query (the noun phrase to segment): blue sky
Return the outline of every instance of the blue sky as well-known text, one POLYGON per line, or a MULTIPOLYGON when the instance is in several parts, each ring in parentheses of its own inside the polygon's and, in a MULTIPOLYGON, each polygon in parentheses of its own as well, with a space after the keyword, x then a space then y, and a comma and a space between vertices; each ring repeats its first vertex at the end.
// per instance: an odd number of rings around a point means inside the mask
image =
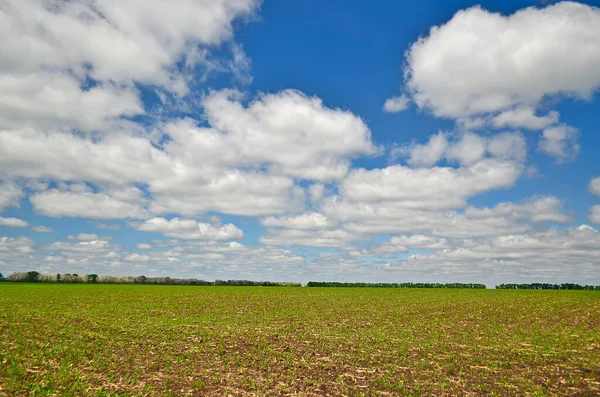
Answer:
POLYGON ((53 273, 194 277, 208 279, 482 282, 559 282, 600 283, 600 167, 599 152, 600 10, 591 3, 518 1, 500 2, 431 1, 413 2, 215 0, 211 2, 180 0, 171 7, 157 1, 100 1, 93 7, 88 1, 7 2, 0 12, 0 32, 9 44, 0 49, 0 273, 31 270, 53 273))

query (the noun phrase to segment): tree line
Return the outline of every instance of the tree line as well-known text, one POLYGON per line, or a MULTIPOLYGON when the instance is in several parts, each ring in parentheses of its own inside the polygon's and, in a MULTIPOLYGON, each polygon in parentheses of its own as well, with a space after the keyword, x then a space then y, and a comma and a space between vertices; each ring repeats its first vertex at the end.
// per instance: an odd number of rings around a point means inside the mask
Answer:
POLYGON ((486 289, 485 284, 469 283, 413 283, 409 282, 403 283, 367 283, 359 282, 355 283, 337 282, 319 282, 311 281, 307 283, 307 287, 354 287, 377 288, 454 288, 477 289, 486 289))
MULTIPOLYGON (((209 281, 192 278, 188 279, 184 278, 133 276, 100 276, 96 274, 81 275, 68 273, 44 274, 34 271, 27 272, 15 272, 6 277, 0 272, 0 281, 18 282, 65 283, 112 284, 136 284, 159 285, 188 285, 211 286, 275 286, 302 287, 301 283, 262 281, 238 280, 221 280, 209 281)), ((310 287, 341 287, 386 288, 451 288, 474 289, 486 289, 485 284, 471 283, 415 283, 407 282, 403 283, 323 282, 310 281, 305 286, 310 287)), ((572 283, 553 284, 547 283, 534 283, 516 284, 498 284, 495 289, 548 290, 600 290, 600 285, 583 285, 572 283)))
POLYGON ((100 284, 137 284, 160 285, 190 285, 213 286, 288 286, 298 287, 303 286, 299 283, 263 281, 237 280, 217 280, 213 282, 194 278, 189 279, 181 278, 162 277, 130 276, 100 276, 96 274, 88 274, 84 275, 72 274, 43 274, 36 271, 31 271, 27 272, 19 272, 13 273, 5 278, 0 274, 0 281, 19 282, 60 283, 77 283, 100 284))
POLYGON ((507 289, 548 290, 600 290, 600 285, 583 285, 572 283, 553 284, 547 283, 531 283, 527 284, 504 284, 496 285, 496 289, 507 289))

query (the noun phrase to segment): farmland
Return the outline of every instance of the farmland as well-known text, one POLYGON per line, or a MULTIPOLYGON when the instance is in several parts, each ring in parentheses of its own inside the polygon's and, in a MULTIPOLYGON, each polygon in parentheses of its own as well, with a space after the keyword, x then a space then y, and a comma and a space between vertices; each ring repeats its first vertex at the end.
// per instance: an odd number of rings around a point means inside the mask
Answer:
POLYGON ((0 288, 0 395, 110 396, 249 395, 523 395, 600 395, 600 294, 596 291, 546 291, 415 289, 149 286, 139 285, 23 284, 1 283, 0 288))

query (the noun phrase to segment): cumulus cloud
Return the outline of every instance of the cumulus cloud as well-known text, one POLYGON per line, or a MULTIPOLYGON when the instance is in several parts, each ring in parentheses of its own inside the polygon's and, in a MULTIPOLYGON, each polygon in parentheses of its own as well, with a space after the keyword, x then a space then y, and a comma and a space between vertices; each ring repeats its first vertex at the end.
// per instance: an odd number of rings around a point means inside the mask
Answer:
POLYGON ((426 144, 419 144, 413 143, 400 148, 397 148, 392 151, 392 157, 404 156, 408 157, 407 162, 411 165, 417 167, 431 167, 438 163, 444 156, 449 145, 446 133, 440 132, 436 135, 432 135, 426 144))
POLYGON ((0 226, 11 227, 25 227, 29 226, 29 223, 23 220, 18 218, 10 217, 4 218, 6 217, 0 217, 0 226))
POLYGON ((354 201, 334 196, 327 200, 321 210, 324 214, 333 219, 343 220, 344 228, 351 232, 361 234, 399 234, 422 233, 440 237, 465 238, 528 232, 531 228, 531 223, 552 222, 564 223, 569 221, 569 217, 561 213, 561 201, 554 197, 544 197, 528 200, 518 203, 501 203, 491 208, 483 207, 468 207, 461 211, 448 211, 414 207, 407 207, 397 200, 369 201, 354 201))
POLYGON ((446 155, 447 158, 452 161, 456 161, 463 165, 471 165, 481 160, 485 156, 486 150, 486 144, 485 139, 476 134, 466 132, 463 134, 460 140, 448 148, 446 155))
POLYGON ((66 180, 73 181, 85 181, 104 184, 120 184, 137 181, 147 181, 157 178, 173 176, 169 172, 174 165, 165 153, 152 146, 152 142, 142 137, 134 137, 116 132, 99 139, 92 140, 69 132, 56 132, 48 133, 32 129, 21 129, 17 130, 0 130, 0 177, 11 176, 17 178, 66 180))
POLYGON ((534 232, 526 234, 509 234, 481 240, 464 240, 451 249, 437 251, 432 254, 414 254, 406 261, 397 262, 391 267, 407 272, 434 273, 446 278, 450 275, 457 277, 484 277, 500 279, 504 282, 515 280, 526 282, 530 280, 556 282, 568 282, 572 280, 585 283, 597 283, 600 266, 598 259, 600 252, 600 232, 586 225, 582 226, 561 231, 553 230, 534 232))
POLYGON ((204 100, 203 105, 209 122, 216 131, 192 134, 188 134, 189 144, 201 151, 206 152, 210 149, 227 148, 234 161, 240 163, 266 163, 292 177, 318 181, 329 181, 342 178, 349 169, 349 160, 358 156, 374 154, 378 151, 371 142, 371 132, 362 120, 350 112, 326 107, 318 97, 309 97, 296 90, 285 90, 275 94, 262 94, 246 106, 242 102, 243 98, 239 92, 230 90, 222 90, 212 94, 204 100))
POLYGON ((413 248, 437 250, 440 249, 448 249, 452 247, 446 239, 433 237, 424 235, 416 235, 408 236, 405 235, 401 236, 397 236, 393 237, 388 241, 373 247, 372 254, 384 257, 390 256, 394 256, 400 252, 405 252, 413 248))
MULTIPOLYGON (((260 96, 248 104, 244 104, 240 93, 228 90, 212 93, 203 102, 210 127, 200 127, 191 120, 174 121, 157 127, 156 133, 168 137, 165 142, 157 143, 152 136, 132 135, 120 131, 92 139, 68 132, 47 133, 32 129, 0 130, 0 177, 86 181, 102 186, 142 183, 152 195, 151 211, 156 214, 178 213, 189 216, 215 211, 249 216, 279 214, 289 211, 302 211, 305 204, 305 191, 294 183, 298 179, 328 182, 341 178, 348 172, 352 158, 377 153, 379 149, 372 144, 369 129, 360 118, 347 111, 328 108, 317 97, 308 97, 296 91, 288 91, 260 96)), ((45 197, 50 193, 40 193, 33 198, 45 197)), ((96 219, 116 219, 117 215, 108 217, 96 219)), ((319 193, 314 188, 311 194, 319 193)))
POLYGON ((86 131, 104 129, 115 125, 114 120, 124 116, 132 116, 144 113, 143 106, 136 91, 130 87, 119 87, 109 83, 101 84, 86 90, 81 90, 81 82, 73 76, 43 72, 38 74, 12 75, 0 75, 0 127, 9 128, 34 127, 46 130, 59 129, 68 127, 86 131))
POLYGON ((406 109, 410 102, 410 98, 405 95, 395 96, 388 99, 384 102, 383 110, 388 113, 393 113, 400 112, 406 109))
POLYGON ((591 207, 590 211, 589 218, 592 222, 596 224, 600 224, 600 205, 596 205, 592 207, 591 207))
POLYGON ((104 230, 108 230, 115 231, 120 229, 120 226, 116 224, 108 224, 95 222, 91 222, 99 229, 104 230))
POLYGON ((365 236, 339 229, 331 230, 313 230, 291 229, 269 229, 267 234, 260 238, 261 243, 266 245, 283 246, 302 246, 321 247, 340 248, 349 247, 348 243, 359 240, 364 240, 365 236))
POLYGON ((35 251, 35 244, 33 240, 27 237, 0 237, 0 262, 7 264, 10 267, 14 267, 18 268, 19 266, 26 265, 32 258, 35 251))
POLYGON ((100 237, 95 234, 81 233, 76 236, 68 236, 69 241, 70 240, 89 241, 94 241, 101 240, 106 241, 112 239, 109 237, 100 237))
POLYGON ((33 231, 41 233, 49 233, 54 231, 51 227, 43 226, 44 225, 33 226, 32 229, 33 231))
POLYGON ((316 229, 328 229, 336 226, 337 222, 327 218, 327 217, 322 214, 315 212, 309 212, 297 216, 279 217, 269 217, 262 220, 261 224, 266 227, 281 227, 291 229, 301 229, 305 230, 316 229))
POLYGON ((120 250, 120 247, 112 244, 105 240, 90 240, 88 241, 81 241, 77 243, 57 242, 50 244, 44 248, 48 251, 57 251, 69 258, 84 262, 91 261, 97 258, 113 258, 118 256, 116 252, 120 250))
POLYGON ((291 178, 260 172, 235 170, 227 171, 222 174, 208 178, 204 174, 208 172, 200 167, 194 168, 182 169, 180 173, 170 180, 162 180, 150 186, 153 198, 150 208, 151 212, 157 214, 177 213, 187 216, 192 216, 212 211, 236 215, 257 216, 280 214, 287 212, 301 211, 305 205, 305 194, 303 189, 297 186, 291 178))
MULTIPOLYGON (((8 207, 14 207, 18 206, 20 201, 25 195, 21 187, 13 182, 0 180, 0 211, 1 211, 8 207)), ((0 171, 0 176, 2 175, 0 171)))
POLYGON ((313 204, 318 203, 323 197, 325 193, 325 188, 324 184, 316 183, 311 185, 308 189, 310 200, 313 204))
POLYGON ((483 159, 488 155, 501 160, 513 160, 524 163, 527 153, 527 145, 522 133, 508 132, 497 134, 491 137, 485 137, 469 132, 465 132, 459 135, 440 132, 431 136, 428 142, 424 144, 412 143, 392 150, 392 158, 401 157, 406 157, 408 164, 414 167, 432 167, 444 159, 464 165, 470 165, 483 159))
POLYGON ((200 223, 194 220, 188 219, 173 218, 169 220, 159 217, 155 217, 138 224, 132 224, 137 230, 149 232, 158 232, 163 234, 168 237, 187 239, 229 240, 243 238, 243 232, 233 224, 229 224, 220 226, 216 226, 206 223, 200 223))
POLYGON ((529 7, 508 15, 490 12, 477 6, 459 11, 446 23, 431 28, 428 34, 415 41, 406 53, 405 89, 419 108, 431 111, 435 116, 455 119, 463 128, 472 129, 488 126, 495 128, 524 128, 534 130, 544 130, 539 146, 543 152, 562 161, 572 158, 578 153, 577 135, 572 127, 559 125, 559 112, 552 110, 538 116, 538 111, 545 99, 555 97, 569 97, 590 99, 600 87, 600 73, 596 66, 600 60, 600 48, 597 44, 597 38, 600 34, 600 8, 572 2, 561 2, 544 8, 529 7))
POLYGON ((137 253, 133 253, 123 258, 124 261, 129 262, 147 262, 151 260, 152 258, 148 255, 141 255, 137 253))
POLYGON ((557 198, 553 196, 547 196, 526 200, 519 203, 508 202, 501 203, 492 208, 485 207, 481 208, 471 207, 466 208, 464 212, 468 217, 473 219, 482 218, 486 218, 494 216, 508 216, 523 219, 528 219, 534 222, 547 222, 566 223, 570 221, 570 217, 562 213, 562 202, 557 198))
POLYGON ((145 243, 144 243, 137 244, 136 248, 143 250, 147 250, 152 249, 152 245, 150 244, 145 243))
POLYGON ((487 150, 493 157, 504 160, 513 160, 521 162, 525 161, 527 154, 527 144, 522 134, 518 133, 504 132, 505 133, 496 134, 490 138, 487 144, 487 150))
MULTIPOLYGON (((50 0, 43 2, 11 1, 0 10, 0 34, 7 44, 0 49, 0 125, 30 125, 43 128, 61 127, 85 129, 108 128, 107 120, 144 112, 139 97, 132 87, 134 83, 154 85, 169 92, 184 95, 188 90, 186 74, 201 65, 210 70, 216 63, 220 69, 227 68, 227 64, 210 58, 210 49, 232 39, 234 20, 252 15, 259 2, 254 0, 222 0, 207 2, 177 0, 167 5, 158 1, 145 2, 104 0, 95 2, 50 0)), ((247 61, 240 47, 234 45, 229 68, 236 72, 244 69, 247 61)))
POLYGON ((600 196, 600 177, 596 177, 591 180, 588 187, 589 192, 598 196, 600 196))
POLYGON ((499 114, 492 119, 493 126, 497 128, 509 127, 516 128, 525 128, 533 130, 542 130, 559 122, 559 113, 555 111, 551 111, 547 114, 543 116, 537 116, 534 109, 530 107, 519 107, 517 108, 507 110, 499 114))
MULTIPOLYGON (((455 118, 512 109, 521 106, 533 108, 546 96, 561 94, 588 99, 600 85, 600 72, 596 66, 600 61, 600 48, 596 39, 600 36, 600 9, 586 5, 570 2, 563 2, 541 9, 533 7, 520 10, 510 16, 489 12, 477 6, 457 12, 450 21, 430 29, 429 34, 412 44, 406 55, 407 66, 405 72, 408 88, 416 104, 423 109, 428 109, 438 116, 455 118)), ((512 116, 504 115, 504 120, 517 119, 514 112, 512 116)))
POLYGON ((82 217, 94 219, 102 219, 143 218, 147 217, 147 213, 143 206, 144 200, 142 191, 132 187, 133 188, 117 189, 101 193, 96 193, 88 191, 79 192, 73 191, 63 191, 56 189, 52 189, 42 192, 36 193, 29 197, 35 211, 46 216, 57 217, 82 217))
POLYGON ((3 47, 4 66, 7 70, 24 69, 79 67, 76 71, 82 73, 86 64, 92 77, 97 80, 113 79, 119 81, 137 80, 141 82, 168 83, 172 78, 170 68, 180 57, 186 59, 200 45, 217 45, 231 38, 233 33, 232 22, 237 18, 253 12, 259 2, 247 0, 221 0, 207 3, 178 0, 168 5, 155 1, 142 5, 135 1, 122 1, 105 0, 89 4, 82 1, 64 2, 52 0, 43 3, 31 2, 13 2, 1 10, 3 36, 9 38, 9 45, 3 47))
POLYGON ((580 147, 577 141, 579 133, 577 129, 566 125, 558 125, 560 126, 549 127, 543 131, 542 139, 540 140, 538 145, 541 151, 557 159, 557 161, 562 162, 573 159, 579 151, 580 147))
POLYGON ((421 168, 415 169, 399 165, 374 170, 358 169, 352 170, 348 175, 339 185, 339 192, 344 199, 358 202, 376 204, 386 201, 401 208, 423 209, 427 210, 465 207, 467 198, 483 192, 511 187, 523 171, 522 165, 514 162, 486 159, 467 167, 456 168, 446 167, 421 168))

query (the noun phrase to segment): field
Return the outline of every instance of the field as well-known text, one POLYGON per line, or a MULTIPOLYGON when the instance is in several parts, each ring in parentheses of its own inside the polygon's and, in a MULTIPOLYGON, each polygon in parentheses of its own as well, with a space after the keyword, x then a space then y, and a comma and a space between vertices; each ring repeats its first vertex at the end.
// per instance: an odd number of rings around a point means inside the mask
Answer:
POLYGON ((303 396, 346 395, 533 395, 572 395, 585 396, 600 395, 600 292, 591 291, 547 291, 246 287, 199 287, 112 285, 17 284, 0 283, 0 396, 67 396, 292 395, 303 396))

